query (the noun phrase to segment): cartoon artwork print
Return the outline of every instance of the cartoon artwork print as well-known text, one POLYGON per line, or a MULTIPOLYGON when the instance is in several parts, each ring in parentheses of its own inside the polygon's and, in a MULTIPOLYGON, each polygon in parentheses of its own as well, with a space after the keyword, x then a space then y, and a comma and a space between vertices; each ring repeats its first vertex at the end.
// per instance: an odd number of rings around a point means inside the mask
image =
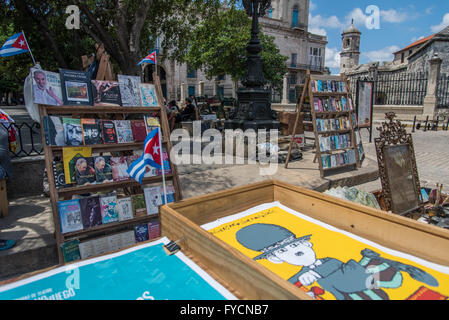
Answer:
POLYGON ((223 220, 202 227, 305 292, 310 296, 318 300, 445 300, 449 294, 449 267, 437 265, 405 254, 388 249, 364 239, 337 229, 305 216, 279 204, 271 208, 248 214, 250 211, 223 220))

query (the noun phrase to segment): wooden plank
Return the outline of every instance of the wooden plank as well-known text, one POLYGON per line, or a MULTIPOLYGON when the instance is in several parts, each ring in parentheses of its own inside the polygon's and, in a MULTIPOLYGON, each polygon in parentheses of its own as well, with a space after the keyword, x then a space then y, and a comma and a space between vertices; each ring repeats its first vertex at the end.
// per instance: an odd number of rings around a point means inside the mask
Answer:
POLYGON ((4 180, 0 180, 0 218, 4 218, 8 216, 8 205, 9 205, 7 197, 6 180, 7 179, 2 179, 4 180))
MULTIPOLYGON (((57 192, 60 197, 65 197, 80 194, 92 193, 97 192, 121 188, 130 187, 140 186, 139 182, 132 179, 127 179, 129 180, 98 184, 87 185, 81 186, 77 186, 68 188, 58 189, 57 192)), ((153 183, 162 182, 162 176, 156 176, 152 177, 144 178, 141 185, 145 185, 153 183)), ((173 179, 173 175, 165 175, 165 179, 169 181, 173 179)))
POLYGON ((192 255, 200 262, 205 265, 233 288, 237 290, 243 295, 245 299, 254 300, 273 300, 277 299, 288 300, 309 300, 313 299, 293 285, 281 278, 235 249, 215 237, 184 216, 178 213, 167 205, 161 208, 161 234, 172 239, 185 239, 179 243, 182 251, 187 252, 192 255))

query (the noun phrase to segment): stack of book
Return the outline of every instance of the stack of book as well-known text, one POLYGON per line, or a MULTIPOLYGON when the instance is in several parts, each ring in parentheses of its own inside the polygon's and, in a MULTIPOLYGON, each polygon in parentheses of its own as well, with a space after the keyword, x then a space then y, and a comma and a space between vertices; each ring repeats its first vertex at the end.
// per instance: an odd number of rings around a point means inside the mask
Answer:
MULTIPOLYGON (((157 215, 159 211, 159 207, 165 203, 165 198, 162 186, 155 186, 144 188, 144 193, 125 197, 118 197, 116 193, 101 194, 69 200, 61 201, 57 202, 61 228, 61 233, 64 234, 85 230, 102 225, 130 220, 139 217, 146 216, 157 215)), ((173 203, 175 191, 172 185, 166 185, 167 199, 167 203, 173 203)))
POLYGON ((342 149, 350 148, 352 146, 351 142, 351 134, 342 134, 344 135, 337 134, 339 135, 334 135, 323 137, 325 136, 320 136, 319 139, 319 144, 321 152, 334 151, 342 149))
POLYGON ((329 80, 311 80, 312 91, 315 92, 332 92, 336 93, 338 92, 342 93, 346 91, 346 86, 345 82, 341 81, 329 80))
POLYGON ((321 156, 322 160, 322 164, 324 169, 328 169, 340 167, 344 165, 351 164, 355 164, 356 162, 356 158, 355 151, 353 150, 348 150, 348 151, 341 153, 330 155, 323 155, 321 156))
POLYGON ((329 119, 316 119, 316 123, 318 132, 336 131, 345 130, 349 130, 350 128, 350 120, 348 117, 344 116, 345 117, 341 117, 329 119))
POLYGON ((314 100, 314 108, 315 112, 339 112, 353 110, 352 102, 350 98, 349 101, 344 97, 337 98, 333 97, 325 98, 319 98, 315 97, 314 100))
POLYGON ((141 120, 113 120, 91 119, 75 119, 66 117, 50 116, 44 116, 43 121, 46 143, 49 146, 83 146, 106 144, 142 142, 146 139, 148 133, 160 126, 159 118, 147 117, 141 120))

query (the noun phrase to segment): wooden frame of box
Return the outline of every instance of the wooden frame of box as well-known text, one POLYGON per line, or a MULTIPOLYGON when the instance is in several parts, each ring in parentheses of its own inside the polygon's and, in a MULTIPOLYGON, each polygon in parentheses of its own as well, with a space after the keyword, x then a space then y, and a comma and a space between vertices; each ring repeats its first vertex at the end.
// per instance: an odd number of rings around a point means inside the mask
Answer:
POLYGON ((314 191, 273 180, 184 200, 161 207, 161 234, 175 241, 181 239, 179 243, 184 253, 194 257, 196 262, 225 286, 236 294, 238 298, 253 300, 293 299, 310 300, 308 295, 235 249, 209 233, 199 226, 224 217, 244 211, 257 205, 279 201, 285 206, 340 229, 393 249, 436 263, 449 266, 449 256, 446 251, 449 246, 449 231, 433 226, 420 223, 413 220, 339 199, 314 191))

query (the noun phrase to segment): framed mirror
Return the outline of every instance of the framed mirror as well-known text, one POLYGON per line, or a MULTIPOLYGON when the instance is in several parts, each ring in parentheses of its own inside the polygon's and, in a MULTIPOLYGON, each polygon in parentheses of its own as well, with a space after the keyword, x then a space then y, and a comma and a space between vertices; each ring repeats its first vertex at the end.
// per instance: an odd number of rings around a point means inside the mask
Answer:
POLYGON ((380 132, 380 137, 375 139, 376 150, 377 154, 379 169, 379 173, 382 185, 382 194, 384 198, 387 210, 400 215, 406 215, 410 213, 418 211, 422 208, 422 204, 420 196, 420 185, 415 156, 412 138, 411 134, 407 134, 405 127, 398 121, 394 121, 395 113, 387 113, 386 117, 387 121, 378 129, 380 132))

